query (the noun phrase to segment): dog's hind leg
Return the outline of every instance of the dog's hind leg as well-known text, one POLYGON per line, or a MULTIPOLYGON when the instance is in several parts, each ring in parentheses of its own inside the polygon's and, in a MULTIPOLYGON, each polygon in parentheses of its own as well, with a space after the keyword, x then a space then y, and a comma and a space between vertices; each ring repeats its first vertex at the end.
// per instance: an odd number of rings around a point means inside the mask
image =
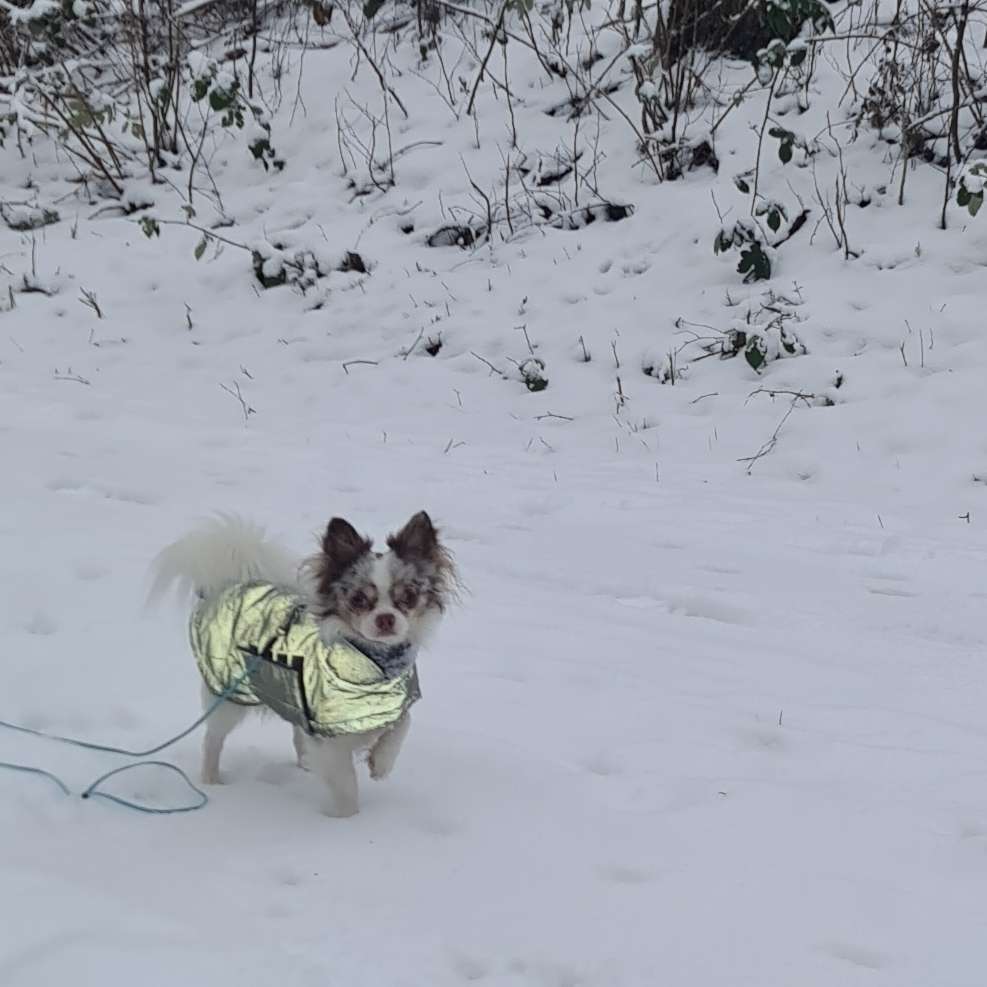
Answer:
POLYGON ((334 738, 312 738, 307 745, 313 768, 325 781, 330 791, 331 799, 325 810, 328 815, 336 817, 347 817, 355 815, 359 811, 357 778, 353 758, 353 751, 345 740, 334 738))
MULTIPOLYGON (((240 724, 248 711, 247 707, 229 702, 223 702, 213 712, 206 721, 206 731, 203 743, 201 776, 202 784, 212 785, 221 783, 219 767, 221 755, 226 738, 233 729, 240 724)), ((204 710, 215 702, 215 696, 203 685, 202 694, 204 710)))
POLYGON ((293 726, 293 741, 296 754, 296 762, 298 767, 304 770, 308 770, 308 765, 307 750, 305 740, 305 733, 299 726, 293 726))

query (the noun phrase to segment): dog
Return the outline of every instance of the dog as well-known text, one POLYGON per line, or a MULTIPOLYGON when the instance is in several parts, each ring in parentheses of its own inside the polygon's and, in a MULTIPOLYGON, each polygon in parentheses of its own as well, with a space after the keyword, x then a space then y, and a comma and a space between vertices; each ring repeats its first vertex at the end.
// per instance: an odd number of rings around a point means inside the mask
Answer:
POLYGON ((360 810, 354 756, 367 751, 371 778, 384 779, 392 771, 410 727, 409 705, 418 697, 415 661, 419 648, 431 638, 459 586, 455 564, 427 513, 422 510, 386 540, 387 551, 379 551, 345 519, 336 516, 327 525, 317 553, 299 564, 254 523, 233 515, 219 515, 162 550, 152 564, 152 602, 171 589, 194 601, 190 625, 193 647, 203 678, 202 699, 206 710, 224 697, 208 718, 202 752, 201 780, 208 785, 220 783, 220 758, 226 738, 252 709, 265 710, 265 703, 293 723, 298 767, 310 768, 324 780, 330 793, 325 812, 334 817, 350 817, 360 810), (357 662, 359 674, 319 684, 317 692, 332 710, 354 692, 353 682, 376 681, 386 694, 342 724, 300 721, 299 708, 311 714, 306 696, 295 703, 271 702, 250 685, 246 660, 264 664, 268 674, 290 680, 293 689, 330 665, 338 672, 337 654, 345 662, 357 662), (278 642, 265 645, 243 635, 258 613, 256 637, 278 642), (300 641, 317 649, 318 655, 290 655, 300 641), (339 697, 332 696, 332 681, 345 685, 339 697), (233 667, 240 674, 240 683, 231 682, 233 667), (224 663, 217 668, 210 662, 218 654, 224 663))

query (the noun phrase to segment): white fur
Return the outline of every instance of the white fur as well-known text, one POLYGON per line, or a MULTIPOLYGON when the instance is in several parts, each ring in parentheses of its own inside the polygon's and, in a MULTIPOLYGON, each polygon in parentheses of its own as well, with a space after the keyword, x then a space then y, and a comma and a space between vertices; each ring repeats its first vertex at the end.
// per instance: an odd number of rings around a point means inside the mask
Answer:
POLYGON ((234 583, 258 579, 284 586, 298 586, 298 566, 289 553, 267 538, 264 529, 255 523, 233 514, 219 514, 161 551, 152 564, 153 580, 148 599, 155 603, 173 587, 181 598, 186 599, 195 594, 208 596, 234 583))
POLYGON ((373 559, 370 577, 378 592, 377 602, 374 609, 360 618, 357 629, 364 639, 386 643, 403 641, 408 637, 409 625, 407 618, 393 607, 390 597, 392 585, 391 571, 387 555, 382 554, 373 559), (394 621, 393 631, 389 634, 383 634, 377 629, 376 620, 380 615, 390 615, 394 621))
MULTIPOLYGON (((158 600, 174 587, 184 597, 195 595, 207 597, 235 583, 256 579, 295 589, 304 595, 310 590, 291 554, 267 538, 262 527, 234 515, 219 515, 164 549, 152 564, 153 581, 148 599, 158 600)), ((314 738, 295 727, 294 741, 299 767, 309 767, 323 779, 330 792, 327 814, 338 817, 353 816, 359 809, 354 753, 369 749, 371 777, 384 778, 393 767, 411 723, 407 714, 390 729, 336 738, 314 738)), ((252 709, 225 701, 208 717, 203 745, 201 777, 204 784, 221 784, 220 759, 226 738, 252 709)), ((410 626, 404 616, 397 613, 396 633, 385 640, 396 643, 406 638, 416 645, 435 624, 439 615, 430 615, 410 626)), ((343 628, 337 619, 331 618, 320 622, 320 634, 329 645, 343 628)), ((216 701, 212 694, 203 684, 202 699, 205 709, 216 701)), ((375 579, 382 572, 386 577, 387 566, 374 564, 375 579)), ((381 640, 379 635, 364 634, 369 640, 381 640)), ((379 606, 372 616, 388 608, 379 606)))

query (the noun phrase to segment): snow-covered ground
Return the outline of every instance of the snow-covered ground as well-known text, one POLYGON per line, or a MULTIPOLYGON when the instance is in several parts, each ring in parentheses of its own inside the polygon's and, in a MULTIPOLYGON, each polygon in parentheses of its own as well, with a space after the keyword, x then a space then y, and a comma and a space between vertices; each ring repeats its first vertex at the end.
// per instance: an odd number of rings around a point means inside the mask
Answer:
MULTIPOLYGON (((480 150, 471 118, 455 119, 415 76, 401 79, 412 119, 400 125, 397 187, 352 202, 339 168, 333 91, 377 86, 341 49, 307 53, 294 126, 289 95, 272 136, 288 167, 268 175, 232 142, 215 151, 232 238, 365 256, 371 274, 331 273, 304 296, 287 287, 260 290, 240 249, 193 258, 197 234, 172 225, 148 240, 134 221, 62 200, 62 221, 31 236, 0 228, 0 277, 17 290, 25 273, 53 292, 0 297, 0 540, 1 718, 123 747, 145 747, 181 729, 198 713, 198 685, 180 611, 144 611, 148 559, 197 518, 219 508, 254 516, 303 554, 333 513, 380 537, 424 506, 443 526, 470 591, 420 665, 424 698, 394 778, 363 786, 362 814, 345 822, 320 816, 317 782, 295 769, 288 728, 266 720, 230 739, 225 785, 202 812, 159 818, 65 797, 42 779, 0 771, 0 985, 118 985, 516 985, 520 987, 834 987, 972 987, 982 983, 987 924, 987 723, 983 714, 986 586, 983 285, 987 229, 954 210, 949 231, 936 229, 942 184, 932 171, 910 175, 905 208, 876 192, 847 218, 859 259, 846 262, 814 220, 780 250, 772 284, 741 285, 734 257, 713 257, 716 208, 743 209, 731 176, 753 166, 755 100, 717 136, 721 169, 658 187, 643 178, 620 119, 607 122, 607 195, 637 207, 632 218, 575 231, 540 229, 470 251, 423 245, 450 202, 496 182, 508 143, 503 106, 480 89, 480 150), (641 372, 683 342, 678 318, 727 330, 769 288, 795 302, 805 354, 770 364, 760 377, 740 359, 697 361, 673 387, 641 372), (548 388, 530 394, 511 366, 531 351, 544 361, 548 388), (828 395, 834 406, 807 405, 757 388, 828 395), (102 317, 79 298, 93 291, 102 317)), ((3 732, 0 759, 47 768, 78 789, 119 761, 3 732)), ((53 150, 40 142, 27 157, 3 150, 0 199, 22 202, 29 177, 47 204, 70 190, 53 150)), ((516 117, 522 143, 549 154, 573 126, 541 112, 559 98, 520 65, 516 117)), ((879 144, 863 133, 847 166, 872 191, 889 179, 879 144)), ((151 773, 116 789, 167 802, 186 795, 169 778, 151 773)), ((180 198, 157 187, 153 215, 181 219, 180 198)), ((166 755, 194 772, 198 735, 166 755)), ((779 190, 794 177, 772 155, 766 170, 779 190)))

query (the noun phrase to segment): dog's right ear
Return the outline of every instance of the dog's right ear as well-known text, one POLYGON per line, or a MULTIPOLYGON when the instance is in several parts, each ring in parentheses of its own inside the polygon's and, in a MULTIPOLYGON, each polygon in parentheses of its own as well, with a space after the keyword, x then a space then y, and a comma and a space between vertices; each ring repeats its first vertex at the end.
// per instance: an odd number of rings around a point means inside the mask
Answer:
POLYGON ((342 518, 336 517, 330 521, 322 540, 322 549, 336 570, 347 567, 371 549, 372 542, 359 534, 349 522, 342 518))

